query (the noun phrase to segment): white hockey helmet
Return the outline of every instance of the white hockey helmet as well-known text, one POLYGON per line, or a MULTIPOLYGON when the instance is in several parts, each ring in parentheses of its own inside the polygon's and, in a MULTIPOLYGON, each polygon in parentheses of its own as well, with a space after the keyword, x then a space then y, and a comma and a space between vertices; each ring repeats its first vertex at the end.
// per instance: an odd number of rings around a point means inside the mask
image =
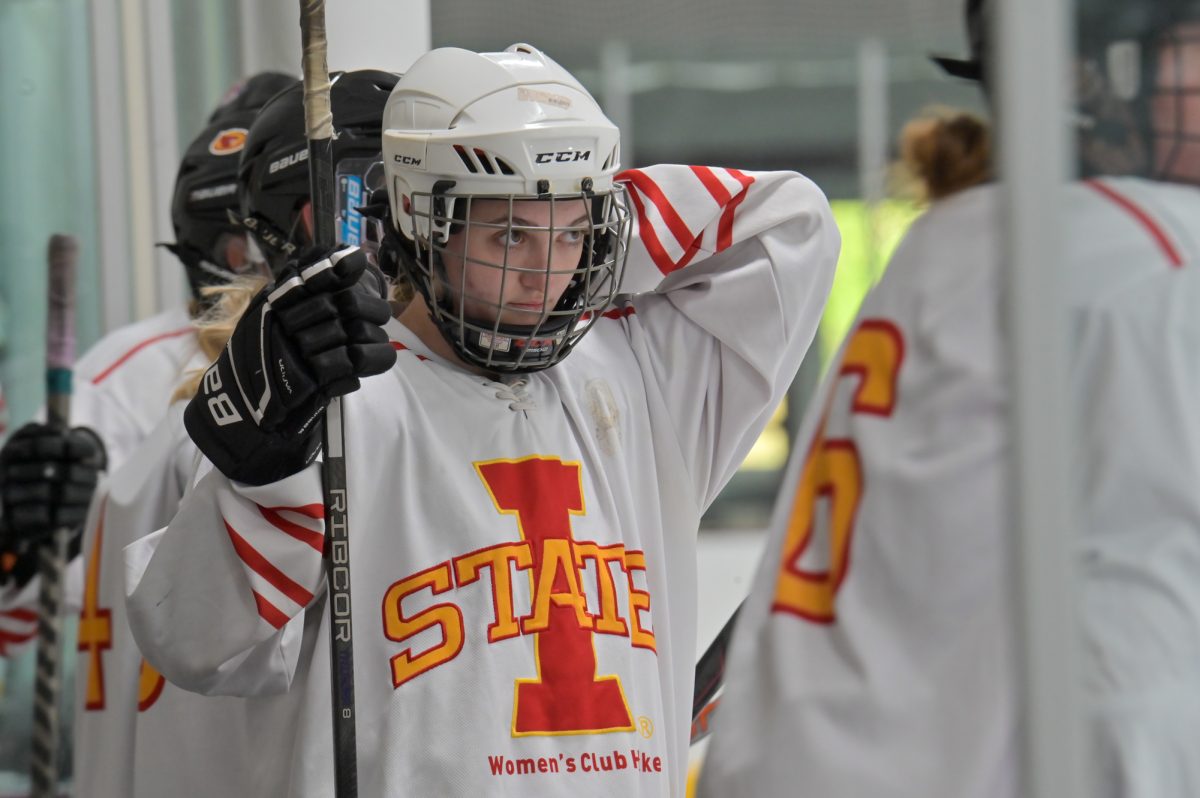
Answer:
MULTIPOLYGON (((519 372, 546 368, 562 359, 611 300, 619 285, 629 234, 629 214, 622 187, 612 179, 619 169, 619 132, 584 87, 560 65, 530 45, 514 44, 502 52, 478 53, 452 47, 431 50, 415 62, 393 89, 384 112, 383 152, 392 224, 402 238, 400 264, 424 299, 443 334, 465 360, 493 370, 519 372), (536 325, 516 326, 488 319, 465 318, 457 308, 464 304, 446 281, 439 253, 452 233, 463 228, 472 199, 587 201, 591 214, 587 243, 570 288, 536 325)), ((513 271, 504 262, 493 267, 513 271)))

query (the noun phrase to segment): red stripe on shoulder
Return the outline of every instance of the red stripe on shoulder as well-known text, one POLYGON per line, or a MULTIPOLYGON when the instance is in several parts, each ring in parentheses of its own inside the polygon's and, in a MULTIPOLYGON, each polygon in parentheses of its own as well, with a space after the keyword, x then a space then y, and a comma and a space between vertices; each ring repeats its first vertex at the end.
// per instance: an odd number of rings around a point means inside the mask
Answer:
POLYGON ((1145 210, 1128 197, 1100 180, 1094 179, 1084 181, 1088 186, 1112 202, 1125 211, 1143 226, 1162 251, 1170 264, 1174 268, 1181 268, 1184 262, 1182 257, 1166 232, 1158 222, 1145 210))
POLYGON ((188 327, 160 334, 140 342, 126 352, 114 362, 92 379, 92 384, 98 385, 136 354, 146 347, 163 340, 177 337, 194 332, 196 328, 188 327))
POLYGON ((307 606, 313 600, 313 594, 285 574, 272 564, 233 529, 226 520, 225 525, 227 532, 240 559, 251 569, 284 595, 301 607, 307 606))

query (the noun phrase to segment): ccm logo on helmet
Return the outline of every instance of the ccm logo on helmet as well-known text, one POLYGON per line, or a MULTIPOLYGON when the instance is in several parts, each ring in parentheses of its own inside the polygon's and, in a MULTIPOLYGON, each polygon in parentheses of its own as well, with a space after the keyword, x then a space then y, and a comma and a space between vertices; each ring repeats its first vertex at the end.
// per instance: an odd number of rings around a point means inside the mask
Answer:
POLYGON ((270 163, 267 173, 272 174, 282 169, 295 165, 295 164, 308 159, 308 150, 304 149, 270 163))
POLYGON ((417 167, 421 166, 422 162, 422 159, 414 156, 399 154, 395 154, 393 158, 395 162, 400 164, 417 167))
POLYGON ((547 152, 537 153, 535 156, 535 164, 574 162, 590 160, 591 150, 573 151, 567 151, 547 152))

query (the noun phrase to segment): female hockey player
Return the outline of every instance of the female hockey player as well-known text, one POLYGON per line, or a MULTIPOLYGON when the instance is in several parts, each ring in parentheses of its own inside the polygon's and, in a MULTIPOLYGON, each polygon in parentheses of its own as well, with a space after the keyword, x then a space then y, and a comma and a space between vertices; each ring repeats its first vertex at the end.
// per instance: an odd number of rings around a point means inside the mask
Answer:
MULTIPOLYGON (((726 685, 700 784, 703 796, 782 795, 1015 798, 1029 793, 1021 778, 1017 662, 1008 495, 1010 378, 1004 344, 999 187, 970 185, 987 177, 987 131, 960 118, 911 129, 907 147, 936 200, 902 242, 878 287, 870 294, 795 448, 768 548, 734 634, 726 685)), ((1080 145, 1085 180, 1065 186, 1062 274, 1072 333, 1069 375, 1073 476, 1066 485, 1078 507, 1083 669, 1079 675, 1091 752, 1089 797, 1183 798, 1200 794, 1200 762, 1193 753, 1200 730, 1200 595, 1193 565, 1200 560, 1200 322, 1200 249, 1192 220, 1199 218, 1200 4, 1192 0, 1081 0, 1078 66, 1080 145)), ((955 74, 986 80, 987 3, 970 0, 973 60, 947 62, 955 74)))
POLYGON ((329 697, 329 630, 321 563, 325 534, 317 453, 321 414, 329 396, 354 391, 345 401, 359 785, 363 795, 680 795, 684 789, 695 633, 695 538, 701 513, 736 469, 788 386, 816 329, 840 242, 824 196, 800 175, 678 166, 619 171, 618 132, 577 80, 534 47, 518 44, 499 54, 440 48, 420 58, 392 91, 383 124, 391 230, 382 262, 401 271, 417 296, 396 320, 364 281, 367 260, 354 248, 299 259, 256 298, 184 413, 189 434, 212 463, 168 528, 129 548, 129 621, 144 653, 173 683, 211 694, 277 695, 291 713, 259 728, 255 738, 274 752, 259 763, 274 796, 329 796, 333 778, 329 697), (657 291, 634 296, 617 294, 624 268, 662 275, 657 291))

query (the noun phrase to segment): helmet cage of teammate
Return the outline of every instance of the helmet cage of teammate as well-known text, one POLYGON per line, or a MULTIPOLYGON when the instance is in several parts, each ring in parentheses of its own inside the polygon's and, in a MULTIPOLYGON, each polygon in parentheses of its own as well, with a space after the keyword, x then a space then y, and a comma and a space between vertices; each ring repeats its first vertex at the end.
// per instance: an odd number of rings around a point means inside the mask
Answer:
MULTIPOLYGON (((1183 152, 1200 146, 1200 118, 1185 111, 1188 103, 1200 102, 1200 25, 1182 26, 1200 21, 1200 0, 1078 0, 1076 5, 1077 37, 1076 121, 1078 132, 1082 175, 1136 175, 1156 179, 1200 184, 1200 171, 1181 167, 1183 152)), ((990 96, 989 56, 994 0, 966 0, 966 15, 971 54, 969 59, 934 57, 934 61, 952 76, 981 81, 990 96)))
POLYGON ((385 111, 383 150, 393 231, 401 268, 423 298, 439 331, 464 361, 494 372, 520 373, 541 370, 562 361, 610 304, 620 285, 631 232, 630 210, 623 187, 613 179, 619 168, 619 132, 582 85, 557 63, 529 45, 517 44, 500 53, 477 53, 456 48, 437 48, 419 59, 396 85, 385 111), (497 260, 471 252, 469 243, 483 227, 507 243, 527 239, 546 243, 545 256, 515 262, 509 246, 497 260), (541 307, 515 314, 504 298, 515 281, 542 282, 541 307), (578 258, 566 264, 553 257, 556 244, 564 239, 583 244, 578 258), (495 293, 472 293, 466 276, 469 269, 493 272, 487 283, 495 293), (483 206, 507 210, 480 220, 473 210, 483 206), (545 203, 541 215, 521 212, 532 200, 545 203), (451 257, 464 263, 456 278, 445 267, 451 257), (561 294, 550 287, 567 283, 561 294))
MULTIPOLYGON (((275 96, 261 109, 250 128, 240 162, 238 185, 240 205, 239 223, 250 231, 268 261, 273 274, 278 274, 298 251, 311 243, 311 232, 304 220, 312 211, 302 85, 299 81, 275 96)), ((334 166, 348 159, 379 160, 381 127, 385 103, 397 79, 395 74, 376 69, 331 73, 330 97, 335 135, 332 156, 334 166)))
POLYGON ((229 210, 238 207, 237 182, 239 160, 249 129, 259 107, 278 91, 295 82, 295 78, 277 72, 263 72, 233 87, 211 115, 208 124, 189 145, 181 160, 173 190, 171 216, 176 242, 166 245, 183 263, 194 299, 204 303, 200 290, 206 286, 222 284, 248 271, 254 265, 247 259, 240 263, 231 263, 227 256, 230 239, 245 236, 244 230, 228 218, 229 210))
POLYGON ((1078 59, 1077 104, 1082 168, 1085 174, 1131 174, 1162 180, 1200 184, 1200 171, 1184 166, 1183 152, 1200 146, 1200 118, 1184 109, 1200 101, 1200 24, 1186 25, 1200 22, 1200 0, 1141 0, 1132 3, 1113 0, 1078 0, 1078 59))

